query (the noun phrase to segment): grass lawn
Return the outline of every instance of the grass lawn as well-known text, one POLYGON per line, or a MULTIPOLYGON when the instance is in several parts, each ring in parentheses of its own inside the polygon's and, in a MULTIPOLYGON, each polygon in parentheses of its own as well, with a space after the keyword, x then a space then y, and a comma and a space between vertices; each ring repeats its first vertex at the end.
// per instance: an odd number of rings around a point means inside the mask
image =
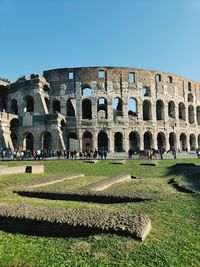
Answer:
MULTIPOLYGON (((107 210, 126 210, 145 213, 151 218, 153 228, 143 244, 129 237, 124 237, 110 234, 92 235, 87 237, 73 238, 63 238, 30 236, 19 234, 13 234, 0 231, 0 267, 20 266, 27 267, 32 266, 36 267, 87 266, 134 266, 138 267, 143 266, 196 267, 200 267, 200 195, 181 193, 168 184, 168 179, 176 177, 181 183, 200 190, 200 167, 171 167, 177 162, 184 162, 200 164, 199 159, 159 160, 157 166, 151 166, 139 165, 145 161, 134 160, 128 161, 123 165, 116 165, 110 164, 111 161, 100 161, 95 164, 87 164, 76 160, 44 161, 45 169, 45 174, 19 174, 0 177, 0 202, 19 203, 30 205, 35 205, 70 208, 81 208, 107 210), (140 177, 141 179, 116 184, 106 189, 106 191, 125 194, 130 191, 166 197, 162 200, 157 200, 131 203, 111 204, 104 204, 73 201, 57 201, 24 197, 11 193, 14 188, 27 185, 32 181, 37 182, 43 177, 55 177, 65 173, 84 173, 85 177, 77 178, 60 183, 49 185, 43 188, 77 190, 91 183, 97 182, 107 177, 122 174, 129 174, 140 177)), ((25 164, 27 162, 0 162, 0 165, 7 165, 11 166, 25 164)))

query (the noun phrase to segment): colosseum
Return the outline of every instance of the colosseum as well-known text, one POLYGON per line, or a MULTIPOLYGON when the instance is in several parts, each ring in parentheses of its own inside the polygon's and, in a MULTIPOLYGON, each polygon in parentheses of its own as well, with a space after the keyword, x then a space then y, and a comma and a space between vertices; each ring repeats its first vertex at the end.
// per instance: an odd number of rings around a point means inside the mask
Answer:
POLYGON ((79 151, 84 151, 105 149, 109 152, 127 152, 131 147, 133 151, 149 149, 163 149, 167 151, 174 149, 182 151, 193 151, 200 147, 200 83, 172 74, 156 71, 122 67, 80 67, 76 68, 66 68, 44 71, 43 76, 32 74, 28 77, 24 76, 13 82, 0 78, 0 148, 27 150, 47 149, 58 150, 75 149, 79 151))

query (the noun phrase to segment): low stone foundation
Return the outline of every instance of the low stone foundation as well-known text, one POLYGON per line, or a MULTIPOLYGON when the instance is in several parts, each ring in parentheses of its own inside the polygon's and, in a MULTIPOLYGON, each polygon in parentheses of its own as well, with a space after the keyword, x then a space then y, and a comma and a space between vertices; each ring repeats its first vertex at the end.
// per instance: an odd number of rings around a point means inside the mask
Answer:
POLYGON ((35 165, 29 166, 23 165, 25 166, 21 166, 11 167, 5 166, 2 168, 0 168, 0 175, 19 174, 17 173, 44 173, 44 165, 35 165))

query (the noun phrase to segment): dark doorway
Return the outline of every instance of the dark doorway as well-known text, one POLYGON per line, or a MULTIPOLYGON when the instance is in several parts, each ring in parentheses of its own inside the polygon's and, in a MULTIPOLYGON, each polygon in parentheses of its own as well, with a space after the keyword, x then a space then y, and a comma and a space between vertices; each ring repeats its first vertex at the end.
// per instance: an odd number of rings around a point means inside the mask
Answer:
POLYGON ((51 149, 52 145, 52 141, 51 134, 48 132, 47 132, 43 134, 42 139, 42 148, 47 150, 50 149, 51 149))
POLYGON ((150 132, 146 132, 144 135, 144 149, 152 149, 152 134, 150 132))
POLYGON ((82 139, 82 151, 84 152, 88 152, 93 150, 93 143, 92 134, 90 132, 86 131, 87 132, 84 132, 82 139))
POLYGON ((27 133, 26 137, 25 138, 25 149, 28 150, 33 151, 34 147, 34 139, 32 134, 31 133, 27 133))
POLYGON ((92 119, 92 109, 91 100, 88 99, 84 99, 82 102, 82 118, 85 119, 92 119))
POLYGON ((114 148, 115 152, 122 152, 123 150, 123 137, 122 133, 118 132, 116 134, 115 132, 114 141, 114 148))
POLYGON ((133 151, 137 152, 139 149, 139 138, 138 133, 134 132, 131 132, 129 135, 129 149, 130 147, 133 151))
POLYGON ((99 132, 98 137, 98 150, 103 150, 101 151, 105 150, 108 151, 108 137, 106 133, 104 132, 99 132))

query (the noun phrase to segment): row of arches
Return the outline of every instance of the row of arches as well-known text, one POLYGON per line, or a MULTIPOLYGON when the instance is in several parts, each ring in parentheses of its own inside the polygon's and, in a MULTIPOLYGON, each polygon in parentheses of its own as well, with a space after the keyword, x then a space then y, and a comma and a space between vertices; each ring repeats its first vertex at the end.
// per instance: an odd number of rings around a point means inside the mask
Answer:
MULTIPOLYGON (((23 149, 33 151, 34 149, 34 137, 32 133, 28 132, 23 135, 23 149)), ((44 149, 51 149, 52 147, 52 136, 50 132, 46 132, 41 135, 41 148, 44 149)), ((12 132, 11 134, 11 138, 13 145, 14 149, 18 149, 19 147, 17 134, 16 134, 12 132)))
MULTIPOLYGON (((92 103, 90 99, 82 99, 82 119, 92 119, 92 103)), ((97 99, 97 112, 99 115, 98 117, 107 119, 107 101, 104 97, 97 99)), ((123 116, 123 104, 122 99, 118 98, 114 98, 112 102, 113 112, 114 110, 113 116, 123 116)), ((143 119, 144 121, 148 120, 152 120, 152 106, 150 100, 143 100, 143 119)), ((134 116, 138 116, 138 106, 136 98, 130 98, 128 101, 128 115, 134 116)), ((164 108, 164 104, 162 100, 156 100, 156 120, 165 120, 164 108)), ((70 98, 67 102, 67 116, 75 116, 75 99, 70 98), (71 102, 74 101, 74 104, 71 102)), ((175 103, 171 100, 168 104, 168 117, 176 119, 176 112, 175 103)), ((182 120, 186 120, 186 110, 185 103, 181 102, 178 107, 178 117, 182 120)), ((192 105, 188 105, 188 120, 190 124, 195 123, 195 115, 194 108, 192 105)), ((197 121, 200 125, 200 106, 196 106, 196 110, 197 121)))
MULTIPOLYGON (((144 86, 143 86, 141 90, 141 96, 144 97, 151 97, 151 91, 150 87, 144 86)), ((82 91, 82 96, 89 97, 93 96, 92 95, 92 90, 91 88, 86 86, 87 87, 83 87, 81 93, 82 91)), ((192 102, 190 103, 194 102, 194 98, 192 93, 188 93, 187 98, 187 102, 192 102)))
MULTIPOLYGON (((87 98, 82 100, 82 119, 92 119, 92 103, 90 99, 87 98)), ((97 109, 98 117, 107 119, 107 99, 102 97, 97 100, 97 109)), ((123 102, 121 98, 117 97, 112 100, 113 113, 114 117, 123 115, 123 102)), ((152 120, 152 103, 148 100, 143 100, 143 119, 144 121, 148 120, 152 120)), ((161 100, 156 100, 156 120, 165 120, 165 115, 164 102, 161 100)), ((138 116, 138 101, 134 98, 130 98, 128 101, 128 115, 134 116, 138 116)), ((75 98, 68 98, 66 105, 66 111, 67 109, 66 115, 72 117, 76 116, 75 105, 75 98)), ((34 100, 32 96, 29 95, 24 97, 25 103, 26 103, 25 110, 27 112, 34 112, 34 100)), ((182 120, 186 121, 186 108, 184 103, 180 102, 178 106, 178 117, 182 120)), ((174 101, 169 101, 168 106, 168 116, 175 119, 176 117, 176 110, 174 101)), ((190 124, 195 123, 195 113, 194 106, 190 104, 188 107, 188 120, 190 124)), ((60 100, 54 100, 52 104, 52 109, 53 113, 61 112, 60 100)), ((12 99, 10 108, 14 114, 18 114, 18 105, 16 99, 12 99)), ((200 124, 200 106, 196 106, 196 115, 198 124, 200 124)), ((49 100, 45 99, 46 103, 49 109, 49 100)))
MULTIPOLYGON (((152 149, 156 147, 156 149, 162 149, 167 150, 167 146, 171 150, 178 147, 182 151, 189 151, 187 150, 195 151, 200 145, 200 133, 196 139, 195 133, 188 136, 184 133, 178 135, 173 132, 170 133, 168 139, 163 132, 159 132, 156 137, 156 144, 154 144, 152 132, 148 131, 141 136, 137 131, 133 131, 129 133, 129 148, 136 152, 140 150, 142 141, 143 145, 143 149, 152 149)), ((98 150, 110 150, 110 142, 107 133, 103 131, 100 131, 97 136, 97 146, 98 150)), ((85 151, 93 150, 93 144, 94 142, 92 133, 88 131, 85 131, 82 136, 82 150, 85 151)), ((116 132, 113 137, 114 145, 114 152, 124 152, 124 135, 120 132, 116 132)), ((52 149, 52 136, 50 132, 45 132, 41 134, 41 149, 52 149)), ((25 133, 23 137, 23 148, 33 151, 34 149, 34 137, 32 133, 25 133)), ((18 145, 17 135, 15 133, 11 133, 11 137, 13 144, 14 148, 17 149, 18 145)), ((77 140, 77 135, 74 133, 69 133, 67 137, 67 148, 69 148, 69 139, 73 139, 77 140)))

